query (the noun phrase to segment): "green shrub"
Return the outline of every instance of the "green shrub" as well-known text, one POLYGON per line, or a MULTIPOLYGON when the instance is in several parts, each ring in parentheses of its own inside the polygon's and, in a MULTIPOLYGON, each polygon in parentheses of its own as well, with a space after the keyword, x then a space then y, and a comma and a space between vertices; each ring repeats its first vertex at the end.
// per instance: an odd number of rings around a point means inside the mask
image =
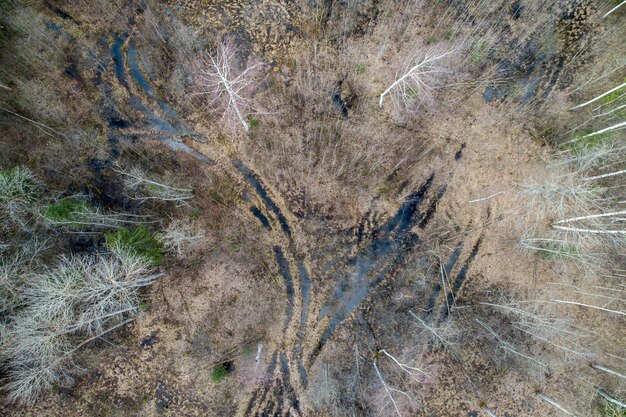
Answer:
POLYGON ((6 170, 0 171, 0 203, 19 202, 26 203, 35 201, 39 197, 40 185, 33 173, 29 169, 17 166, 6 170))
POLYGON ((619 405, 614 403, 607 400, 603 400, 600 405, 599 410, 600 411, 599 416, 602 417, 626 417, 626 408, 624 408, 619 405))
POLYGON ((355 67, 355 71, 359 74, 361 74, 365 72, 366 70, 366 65, 362 63, 358 63, 355 67))
POLYGON ((44 216, 46 219, 52 222, 64 223, 71 222, 79 222, 85 214, 90 213, 92 209, 87 202, 74 197, 70 197, 58 201, 53 204, 48 206, 45 211, 44 216))
POLYGON ((254 118, 250 118, 248 121, 250 128, 254 128, 258 126, 259 124, 259 120, 254 118))
POLYGON ((161 263, 163 255, 163 248, 160 242, 157 240, 154 232, 144 226, 139 226, 132 228, 123 227, 113 232, 105 234, 106 242, 107 246, 117 251, 126 252, 140 257, 147 261, 152 266, 157 266, 161 263))
POLYGON ((218 383, 225 379, 229 372, 228 367, 224 364, 219 364, 214 366, 212 372, 211 376, 211 380, 215 383, 218 383))

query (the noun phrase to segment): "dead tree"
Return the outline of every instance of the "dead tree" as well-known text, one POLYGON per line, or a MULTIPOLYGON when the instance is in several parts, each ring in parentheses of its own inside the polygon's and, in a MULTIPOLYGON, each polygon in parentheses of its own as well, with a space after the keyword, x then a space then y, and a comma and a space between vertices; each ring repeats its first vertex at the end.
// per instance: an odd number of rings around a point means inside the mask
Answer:
POLYGON ((565 408, 549 397, 548 397, 542 393, 539 393, 538 396, 539 398, 553 406, 567 415, 575 417, 575 414, 574 414, 565 408))
POLYGON ((402 395, 412 401, 411 397, 405 392, 394 388, 389 385, 384 378, 379 368, 377 362, 376 357, 373 362, 373 366, 378 378, 382 385, 386 395, 390 402, 394 408, 396 414, 400 417, 402 416, 398 402, 396 398, 397 395, 402 395))
POLYGON ((191 221, 180 219, 172 221, 164 231, 156 237, 163 245, 167 251, 175 253, 177 257, 183 259, 197 253, 201 249, 203 244, 206 240, 206 236, 204 230, 198 225, 191 221))
POLYGON ((595 102, 612 93, 626 86, 626 83, 623 83, 618 86, 611 89, 588 101, 575 106, 570 109, 571 110, 576 110, 580 108, 584 107, 595 102))
POLYGON ((452 51, 441 53, 435 53, 429 50, 421 57, 418 55, 414 56, 409 67, 379 96, 379 108, 382 108, 385 96, 392 94, 397 98, 399 104, 407 108, 415 101, 421 103, 426 97, 430 96, 432 90, 434 86, 434 75, 446 72, 441 62, 443 58, 451 54, 452 51))
POLYGON ((626 379, 626 375, 620 373, 616 371, 610 369, 598 364, 592 364, 591 367, 598 370, 605 372, 612 375, 617 376, 623 379, 626 379))
POLYGON ((140 202, 145 202, 151 200, 155 200, 174 203, 178 206, 189 206, 187 200, 193 199, 193 190, 189 188, 174 187, 161 181, 156 181, 149 176, 145 171, 138 167, 133 167, 126 169, 117 166, 114 171, 122 175, 124 188, 129 193, 129 197, 140 202))
POLYGON ((245 134, 249 133, 250 128, 247 120, 247 116, 253 107, 250 95, 257 77, 256 76, 261 67, 260 63, 248 63, 242 70, 238 64, 238 50, 232 43, 225 39, 219 39, 215 53, 211 55, 208 54, 202 58, 200 67, 198 71, 198 84, 202 90, 192 95, 208 96, 208 105, 222 112, 223 119, 229 124, 241 124, 245 134))
POLYGON ((601 17, 605 18, 618 9, 622 6, 626 4, 626 0, 623 1, 614 7, 601 17))

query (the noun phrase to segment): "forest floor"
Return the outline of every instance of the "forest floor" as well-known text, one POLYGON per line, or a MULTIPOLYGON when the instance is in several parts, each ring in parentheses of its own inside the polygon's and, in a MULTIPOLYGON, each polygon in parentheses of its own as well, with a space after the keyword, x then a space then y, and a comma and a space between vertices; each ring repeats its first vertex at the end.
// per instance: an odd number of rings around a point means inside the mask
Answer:
MULTIPOLYGON (((163 158, 204 173, 205 179, 195 197, 202 201, 199 216, 227 231, 211 237, 211 249, 190 264, 170 263, 166 275, 148 290, 149 308, 122 332, 82 353, 78 362, 84 370, 71 388, 51 392, 33 407, 7 407, 1 411, 12 416, 142 416, 315 415, 314 409, 340 407, 340 400, 320 400, 319 385, 328 384, 328 374, 353 385, 334 388, 370 398, 371 403, 383 405, 386 398, 371 369, 382 348, 398 357, 418 357, 428 375, 418 382, 405 381, 412 390, 411 416, 476 416, 486 403, 501 416, 555 416, 549 404, 527 400, 535 395, 536 384, 524 374, 495 368, 479 354, 488 344, 484 336, 466 335, 446 349, 435 349, 411 313, 439 328, 454 327, 456 318, 489 294, 518 287, 538 294, 564 270, 554 262, 519 248, 520 199, 515 187, 531 178, 546 176, 547 149, 523 123, 512 122, 509 114, 476 91, 459 109, 428 114, 429 122, 416 128, 416 142, 428 137, 422 161, 406 181, 388 182, 399 188, 366 195, 315 211, 315 203, 267 174, 268 170, 245 144, 223 142, 198 114, 181 111, 158 92, 163 81, 150 75, 145 54, 130 22, 127 32, 112 33, 97 44, 95 37, 80 38, 77 50, 94 52, 100 65, 95 72, 65 77, 71 88, 83 88, 100 103, 100 117, 110 152, 100 160, 110 160, 126 143, 152 150, 163 158), (211 379, 215 366, 224 363, 230 373, 221 383, 211 379), (229 194, 213 194, 209 189, 224 181, 229 194)), ((288 3, 260 1, 258 5, 233 3, 216 11, 210 7, 187 10, 186 19, 199 25, 205 18, 240 25, 253 50, 270 60, 281 56, 297 32, 297 18, 288 3)), ((70 36, 73 22, 50 13, 51 36, 70 36)), ((377 102, 372 96, 360 104, 362 113, 376 113, 377 102)), ((75 58, 90 60, 86 53, 75 58)))

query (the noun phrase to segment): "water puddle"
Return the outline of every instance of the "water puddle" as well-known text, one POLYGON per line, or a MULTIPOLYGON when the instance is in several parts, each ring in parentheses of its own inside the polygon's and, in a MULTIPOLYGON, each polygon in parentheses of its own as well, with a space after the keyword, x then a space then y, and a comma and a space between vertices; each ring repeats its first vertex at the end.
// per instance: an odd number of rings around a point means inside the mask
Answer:
POLYGON ((152 98, 156 98, 156 94, 152 87, 141 71, 137 59, 137 51, 136 46, 134 41, 130 41, 128 49, 127 54, 128 63, 130 71, 130 75, 138 86, 148 97, 152 98))
POLYGON ((274 251, 279 270, 284 280, 285 288, 287 297, 286 314, 285 322, 284 326, 286 330, 289 323, 291 319, 293 313, 294 297, 294 289, 293 280, 290 269, 288 261, 286 260, 280 247, 274 246, 274 251))
MULTIPOLYGON (((285 353, 281 353, 281 358, 280 356, 281 364, 281 371, 284 391, 290 402, 290 406, 300 415, 299 402, 292 387, 290 383, 290 376, 289 367, 285 353)), ((281 395, 279 400, 282 404, 283 395, 281 395)), ((274 415, 281 415, 279 411, 274 415)))
POLYGON ((341 96, 337 90, 332 93, 331 97, 333 102, 333 104, 342 114, 343 118, 348 118, 349 114, 347 104, 342 100, 341 96))
POLYGON ((291 231, 286 219, 274 201, 269 196, 267 192, 261 183, 251 170, 244 165, 241 161, 237 160, 234 163, 235 167, 239 170, 249 184, 254 188, 261 199, 264 203, 267 209, 275 214, 284 233, 291 238, 291 231))
POLYGON ((448 306, 454 304, 455 297, 461 287, 467 276, 467 273, 472 262, 475 258, 482 242, 482 235, 473 247, 471 252, 467 259, 458 273, 451 289, 448 293, 446 299, 446 305, 442 306, 440 317, 443 319, 447 318, 449 314, 448 306))
POLYGON ((421 224, 426 224, 436 208, 436 204, 445 192, 446 188, 444 185, 433 198, 425 214, 420 216, 418 210, 426 195, 432 186, 435 175, 431 175, 420 187, 417 191, 408 196, 396 213, 378 229, 374 231, 371 243, 363 248, 353 259, 348 260, 348 271, 341 269, 337 272, 344 272, 339 278, 329 302, 320 309, 319 319, 329 316, 330 320, 315 350, 311 356, 315 358, 332 335, 337 326, 351 314, 370 293, 402 260, 407 252, 419 243, 419 238, 410 231, 413 226, 421 224))
POLYGON ((461 159, 463 155, 463 151, 466 146, 466 142, 462 143, 460 148, 456 153, 454 159, 457 161, 461 159))
POLYGON ((250 209, 252 213, 261 223, 263 227, 269 231, 273 230, 272 229, 268 219, 258 207, 254 206, 253 205, 250 209))
POLYGON ((425 319, 429 317, 432 313, 434 309, 436 301, 439 295, 442 288, 442 279, 447 279, 450 273, 456 264, 461 253, 463 246, 463 242, 459 242, 459 243, 454 250, 443 267, 444 276, 442 278, 440 269, 434 273, 436 281, 431 294, 428 299, 426 311, 424 317, 425 319))
POLYGON ((116 76, 120 84, 127 89, 129 89, 129 86, 126 77, 124 66, 124 55, 122 49, 124 43, 126 39, 126 36, 119 36, 113 44, 111 51, 114 63, 115 71, 116 76))
POLYGON ((298 368, 302 385, 306 387, 308 380, 306 369, 304 367, 302 361, 302 346, 303 340, 306 330, 308 316, 309 302, 310 304, 311 281, 303 259, 298 260, 298 274, 300 278, 300 286, 302 298, 302 309, 301 314, 300 327, 297 335, 298 339, 296 346, 296 357, 298 368))

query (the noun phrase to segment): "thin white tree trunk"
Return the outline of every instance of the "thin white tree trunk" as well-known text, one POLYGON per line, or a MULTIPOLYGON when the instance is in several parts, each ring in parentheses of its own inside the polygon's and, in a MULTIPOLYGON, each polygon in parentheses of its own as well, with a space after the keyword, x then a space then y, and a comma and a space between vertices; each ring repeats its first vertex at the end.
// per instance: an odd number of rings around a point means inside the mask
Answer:
POLYGON ((626 173, 626 169, 618 171, 617 171, 605 174, 595 176, 582 179, 585 181, 588 181, 600 179, 614 176, 619 175, 626 173))
POLYGON ((257 346, 257 353, 255 359, 255 370, 254 374, 256 375, 256 374, 261 357, 263 346, 262 342, 259 342, 257 346))
POLYGON ((429 376, 429 374, 419 368, 410 366, 404 363, 402 363, 398 360, 392 355, 388 353, 385 349, 383 349, 378 352, 384 354, 400 367, 400 369, 407 373, 414 379, 419 382, 419 380, 415 377, 414 373, 415 371, 420 373, 426 376, 429 376))
POLYGON ((507 191, 501 191, 490 195, 486 197, 470 200, 469 203, 474 203, 490 199, 506 192, 507 191))
POLYGON ((626 127, 626 121, 624 121, 603 129, 588 134, 580 137, 576 138, 564 143, 563 145, 571 143, 590 137, 596 136, 601 134, 607 132, 626 127))
POLYGON ((391 90, 399 84, 405 79, 410 76, 413 72, 420 68, 426 61, 423 61, 413 67, 408 71, 401 77, 393 83, 392 83, 390 87, 381 94, 379 100, 379 108, 382 108, 383 104, 384 96, 388 94, 391 90))
POLYGON ((549 301, 558 303, 575 305, 580 306, 587 307, 607 312, 624 316, 626 316, 626 313, 622 311, 606 309, 606 308, 596 306, 577 302, 564 300, 550 299, 549 301))
POLYGON ((389 386, 388 386, 378 368, 376 360, 374 360, 373 365, 376 373, 379 379, 382 384, 387 396, 390 400, 395 410, 397 415, 400 417, 402 417, 402 415, 397 404, 397 403, 392 394, 389 386))
POLYGON ((228 92, 231 97, 232 103, 238 118, 242 124, 245 131, 247 135, 249 132, 249 127, 247 122, 241 113, 233 95, 233 94, 229 88, 228 92))
POLYGON ((619 406, 623 409, 626 410, 626 404, 625 404, 622 402, 613 398, 606 393, 602 390, 598 390, 598 393, 604 398, 608 401, 619 406))
POLYGON ((598 214, 592 215, 583 216, 571 218, 560 220, 554 223, 555 225, 569 222, 588 219, 605 217, 609 217, 619 215, 626 214, 626 210, 622 210, 624 211, 619 211, 615 212, 598 214))
POLYGON ((567 231, 585 233, 597 234, 618 235, 626 235, 626 230, 606 230, 594 229, 580 228, 564 226, 556 225, 551 226, 556 229, 567 231))
POLYGON ((603 14, 603 18, 605 18, 612 13, 618 9, 625 4, 626 4, 626 0, 623 1, 612 9, 608 11, 604 16, 603 14))
POLYGON ((590 104, 610 94, 615 91, 616 91, 625 86, 626 86, 626 82, 598 96, 593 99, 586 102, 573 107, 569 110, 575 110, 581 108, 590 104))
POLYGON ((617 376, 623 379, 626 379, 626 375, 620 373, 616 371, 614 371, 601 365, 597 364, 592 364, 591 367, 598 370, 617 376))
POLYGON ((575 417, 575 415, 557 403, 553 400, 542 393, 539 393, 538 395, 540 399, 541 399, 547 402, 556 408, 570 416, 574 416, 575 417))
POLYGON ((493 411, 486 407, 484 407, 483 410, 484 411, 491 417, 497 417, 497 416, 493 411))

